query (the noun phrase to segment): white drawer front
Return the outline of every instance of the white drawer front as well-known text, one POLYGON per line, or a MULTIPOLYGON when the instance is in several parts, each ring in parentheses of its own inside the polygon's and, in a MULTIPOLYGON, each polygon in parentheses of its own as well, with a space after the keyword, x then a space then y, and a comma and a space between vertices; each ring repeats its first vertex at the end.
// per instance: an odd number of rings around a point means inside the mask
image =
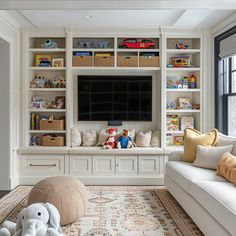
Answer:
POLYGON ((115 174, 115 156, 99 156, 95 155, 97 156, 93 156, 93 173, 96 174, 106 175, 111 174, 115 174))
POLYGON ((92 174, 92 156, 70 156, 70 174, 85 175, 92 174))
POLYGON ((138 156, 116 156, 116 174, 137 174, 137 170, 138 156))
POLYGON ((139 156, 139 173, 142 174, 160 174, 160 164, 161 156, 139 156))
POLYGON ((26 155, 22 156, 22 167, 21 165, 22 171, 22 175, 31 176, 44 176, 59 175, 63 175, 64 173, 64 156, 62 155, 49 155, 51 156, 43 155, 26 155))

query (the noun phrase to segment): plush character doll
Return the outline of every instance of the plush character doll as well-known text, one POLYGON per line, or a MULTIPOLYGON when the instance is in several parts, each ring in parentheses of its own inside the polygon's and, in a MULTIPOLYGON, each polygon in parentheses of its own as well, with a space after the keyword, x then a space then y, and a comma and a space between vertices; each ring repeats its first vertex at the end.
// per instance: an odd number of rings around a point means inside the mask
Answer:
POLYGON ((18 216, 17 223, 9 222, 11 221, 6 221, 3 223, 3 227, 0 231, 0 236, 63 236, 62 231, 60 224, 60 216, 58 211, 56 207, 49 203, 43 204, 45 203, 35 203, 22 210, 18 216))
POLYGON ((129 130, 125 129, 123 129, 121 136, 117 138, 117 147, 118 149, 125 148, 132 148, 133 146, 132 137, 131 139, 129 130))
POLYGON ((108 136, 106 140, 103 144, 103 148, 106 149, 114 149, 116 146, 116 135, 118 130, 115 128, 110 128, 106 130, 106 132, 108 136))

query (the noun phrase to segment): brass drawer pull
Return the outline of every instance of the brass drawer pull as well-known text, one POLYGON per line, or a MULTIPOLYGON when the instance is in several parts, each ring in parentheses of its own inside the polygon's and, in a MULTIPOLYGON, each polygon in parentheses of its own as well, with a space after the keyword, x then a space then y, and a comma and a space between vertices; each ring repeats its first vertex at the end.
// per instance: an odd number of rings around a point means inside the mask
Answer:
POLYGON ((42 165, 44 164, 38 165, 31 164, 28 166, 35 167, 56 167, 56 164, 46 165, 42 165))

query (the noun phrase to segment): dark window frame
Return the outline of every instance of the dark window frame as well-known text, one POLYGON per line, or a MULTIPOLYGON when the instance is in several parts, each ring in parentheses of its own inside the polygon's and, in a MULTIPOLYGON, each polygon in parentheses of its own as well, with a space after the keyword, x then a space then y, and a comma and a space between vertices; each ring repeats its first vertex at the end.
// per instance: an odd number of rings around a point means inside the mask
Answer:
MULTIPOLYGON (((229 93, 231 94, 225 94, 224 90, 223 81, 220 80, 219 75, 219 69, 223 69, 224 71, 224 66, 222 61, 221 63, 219 59, 220 49, 220 42, 225 39, 236 33, 236 26, 234 26, 234 27, 221 34, 214 39, 214 62, 215 66, 214 70, 215 84, 215 89, 214 87, 215 93, 215 127, 221 132, 227 135, 228 133, 228 119, 226 119, 228 112, 226 104, 228 101, 228 96, 231 96, 236 94, 232 94, 230 90, 229 93)), ((232 80, 230 78, 230 83, 231 83, 232 80)), ((232 75, 230 72, 230 76, 232 75)), ((231 89, 231 85, 230 85, 230 89, 231 89)))

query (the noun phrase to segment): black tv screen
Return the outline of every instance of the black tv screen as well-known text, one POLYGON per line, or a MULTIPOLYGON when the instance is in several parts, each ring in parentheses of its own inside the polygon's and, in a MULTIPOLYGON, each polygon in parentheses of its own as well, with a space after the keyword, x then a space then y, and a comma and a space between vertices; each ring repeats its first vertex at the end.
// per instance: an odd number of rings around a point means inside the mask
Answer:
POLYGON ((78 121, 152 121, 152 76, 104 76, 90 75, 88 76, 78 76, 78 121))

